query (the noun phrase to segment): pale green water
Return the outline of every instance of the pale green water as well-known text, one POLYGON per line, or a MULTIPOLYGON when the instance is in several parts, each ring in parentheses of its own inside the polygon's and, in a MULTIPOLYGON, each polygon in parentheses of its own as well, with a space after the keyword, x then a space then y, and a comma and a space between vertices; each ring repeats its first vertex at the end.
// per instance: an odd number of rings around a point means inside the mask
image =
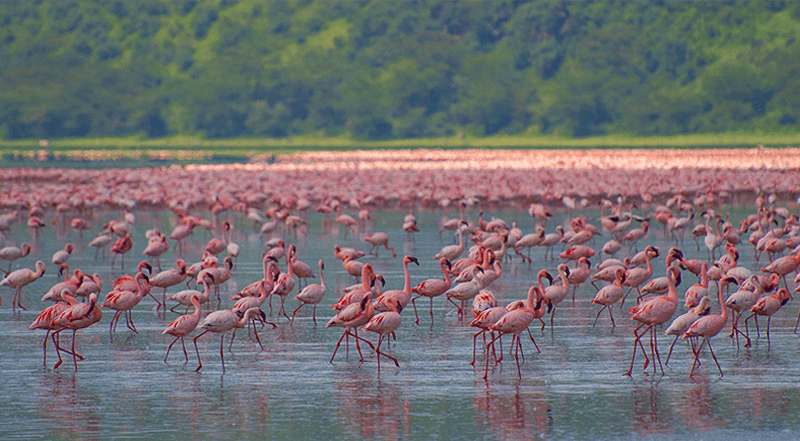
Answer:
MULTIPOLYGON (((538 355, 527 337, 523 338, 526 360, 519 380, 512 356, 490 371, 483 381, 483 365, 469 366, 473 330, 458 318, 443 297, 434 300, 435 323, 431 328, 426 299, 420 299, 421 324, 415 327, 412 307, 403 311, 403 323, 389 352, 400 360, 400 368, 384 362, 378 375, 374 355, 365 350, 366 363, 361 364, 354 349, 346 361, 343 347, 332 365, 328 362, 342 330, 323 327, 339 294, 333 290, 355 282, 332 256, 334 243, 368 249, 368 244, 332 233, 322 234, 321 214, 310 213, 309 236, 297 240, 286 234, 287 241, 298 244, 299 258, 312 265, 321 257, 326 261, 327 296, 317 309, 318 323, 315 327, 306 306, 292 328, 284 318, 276 330, 260 330, 265 352, 243 330, 238 334, 231 353, 225 352, 226 372, 221 374, 218 336, 207 335, 199 340, 204 367, 198 374, 192 345, 186 365, 179 346, 174 347, 167 365, 162 360, 171 338, 160 333, 174 315, 156 316, 152 299, 146 298, 132 312, 139 334, 133 334, 121 324, 112 339, 108 332, 112 312, 106 309, 102 323, 78 332, 78 349, 86 357, 75 374, 71 358, 54 372, 55 352, 49 346, 47 367, 42 366, 41 342, 45 332, 26 329, 39 311, 47 305, 38 300, 58 278, 51 263, 44 278, 23 289, 23 303, 29 310, 13 316, 10 291, 3 287, 0 314, 0 395, 0 439, 115 439, 119 438, 246 439, 632 439, 641 436, 663 439, 791 439, 800 437, 800 401, 797 335, 791 333, 799 304, 791 302, 773 318, 770 351, 764 338, 738 353, 725 334, 713 338, 714 348, 725 375, 721 379, 710 356, 692 380, 688 378, 692 352, 678 343, 665 375, 642 374, 640 353, 631 379, 623 375, 631 358, 633 325, 626 311, 615 309, 616 329, 612 329, 605 313, 592 329, 597 307, 589 303, 595 292, 588 284, 580 287, 574 304, 568 298, 557 311, 554 331, 533 332, 542 353, 538 355)), ((402 289, 402 254, 417 255, 422 266, 411 265, 412 284, 442 274, 432 257, 442 246, 435 223, 441 212, 417 212, 421 232, 408 242, 400 226, 405 211, 373 212, 372 231, 386 231, 400 256, 393 261, 386 250, 367 260, 388 277, 386 289, 402 289)), ((82 240, 72 231, 58 237, 50 226, 43 231, 33 254, 15 263, 14 268, 31 267, 37 259, 46 261, 69 240, 77 246, 68 263, 89 273, 100 272, 107 286, 121 271, 110 272, 110 259, 94 261, 94 249, 86 246, 94 232, 82 240)), ((223 298, 260 277, 261 239, 232 212, 238 226, 234 239, 243 248, 230 280, 223 288, 223 298)), ((524 297, 539 268, 554 270, 557 262, 541 261, 544 249, 533 249, 533 269, 516 261, 503 265, 504 276, 490 287, 503 303, 524 297)), ((169 232, 166 213, 138 213, 133 251, 126 256, 126 270, 133 270, 145 244, 144 231, 156 225, 169 232)), ((527 212, 486 212, 518 224, 525 234, 533 229, 527 212)), ((199 227, 184 257, 194 263, 209 237, 199 227)), ((2 246, 32 240, 25 226, 18 224, 2 246)), ((654 225, 647 239, 665 250, 672 244, 661 239, 660 225, 654 225)), ((752 269, 760 268, 752 261, 752 246, 741 245, 742 263, 752 269)), ((689 257, 704 257, 689 237, 682 248, 689 257)), ((162 257, 165 269, 175 260, 173 249, 162 257)), ((664 355, 672 339, 662 336, 658 341, 664 355)), ((680 295, 696 278, 686 272, 680 295)), ((98 224, 118 216, 113 212, 99 214, 98 224)), ((654 275, 663 275, 663 258, 659 258, 654 275)), ((286 304, 290 312, 297 304, 292 295, 286 304)), ((550 231, 563 217, 549 222, 550 231)), ((477 212, 467 212, 467 218, 476 219, 477 212)))

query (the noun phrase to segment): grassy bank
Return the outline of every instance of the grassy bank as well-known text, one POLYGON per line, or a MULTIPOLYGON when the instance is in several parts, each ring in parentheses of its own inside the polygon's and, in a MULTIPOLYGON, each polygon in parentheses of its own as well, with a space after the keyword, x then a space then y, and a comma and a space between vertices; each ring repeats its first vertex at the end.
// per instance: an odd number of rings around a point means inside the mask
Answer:
POLYGON ((471 148, 494 149, 550 149, 555 148, 576 149, 599 148, 752 148, 760 145, 777 148, 800 145, 800 135, 768 135, 728 133, 655 137, 602 136, 582 138, 567 138, 520 136, 506 136, 477 138, 457 137, 403 139, 380 141, 367 141, 342 138, 295 137, 274 139, 264 138, 208 139, 183 136, 159 138, 129 137, 89 138, 73 138, 42 140, 0 140, 0 152, 4 160, 41 159, 72 160, 114 160, 118 159, 182 161, 198 161, 219 159, 244 160, 253 155, 278 155, 310 150, 409 149, 467 149, 471 148))

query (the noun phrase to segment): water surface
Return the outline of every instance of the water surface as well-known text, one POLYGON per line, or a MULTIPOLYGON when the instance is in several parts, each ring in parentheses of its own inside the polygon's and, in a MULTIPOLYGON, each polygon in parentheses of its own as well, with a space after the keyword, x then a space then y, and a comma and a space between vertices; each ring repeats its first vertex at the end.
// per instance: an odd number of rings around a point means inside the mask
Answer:
MULTIPOLYGON (((75 373, 71 358, 54 371, 55 352, 49 347, 46 367, 42 365, 42 331, 26 329, 45 304, 39 299, 58 279, 50 257, 68 241, 77 247, 67 263, 88 273, 99 272, 107 286, 124 271, 110 268, 110 256, 94 261, 94 249, 87 246, 98 226, 81 239, 76 232, 47 226, 36 241, 19 222, 2 246, 28 241, 35 245, 32 255, 14 264, 14 268, 32 267, 36 259, 49 262, 46 276, 23 289, 23 303, 30 310, 12 315, 10 290, 3 288, 0 327, 2 385, 0 393, 0 438, 99 439, 134 437, 193 439, 335 439, 633 439, 642 436, 659 439, 800 438, 797 335, 792 332, 798 305, 792 301, 773 318, 770 349, 763 335, 748 349, 738 349, 725 334, 713 338, 713 347, 725 374, 722 378, 707 351, 694 378, 688 378, 692 354, 680 341, 664 374, 643 371, 639 353, 631 378, 623 375, 631 360, 633 324, 626 310, 614 309, 617 326, 612 329, 606 313, 591 327, 598 307, 589 303, 595 291, 588 283, 579 287, 574 303, 568 298, 557 310, 554 330, 531 327, 541 353, 524 337, 525 361, 520 379, 512 355, 490 368, 485 381, 482 357, 471 367, 473 330, 442 297, 434 300, 434 324, 430 324, 427 299, 419 299, 421 322, 415 326, 412 307, 403 311, 403 323, 388 352, 400 360, 400 368, 382 361, 380 374, 373 354, 364 346, 366 362, 361 363, 353 346, 347 358, 343 347, 332 364, 329 360, 342 329, 324 327, 342 287, 356 282, 333 256, 334 243, 369 250, 359 237, 345 239, 342 231, 324 228, 322 215, 310 212, 308 236, 296 238, 288 231, 282 237, 297 244, 300 258, 314 267, 319 258, 325 259, 328 294, 317 309, 318 324, 312 323, 310 307, 303 307, 293 327, 281 318, 277 329, 260 329, 264 352, 244 329, 238 333, 231 352, 225 351, 226 371, 221 370, 218 335, 206 335, 199 340, 204 368, 199 372, 191 344, 187 364, 177 343, 166 365, 163 357, 171 338, 160 333, 176 315, 157 316, 152 299, 146 298, 132 311, 138 335, 119 324, 116 334, 109 335, 110 309, 100 323, 78 332, 77 348, 86 358, 75 373)), ((385 249, 364 259, 387 277, 387 289, 402 289, 402 254, 418 256, 421 266, 411 265, 412 284, 441 275, 433 255, 453 238, 447 232, 440 240, 437 223, 442 211, 417 211, 421 232, 409 238, 400 228, 405 211, 376 211, 367 231, 386 231, 399 256, 393 260, 385 249)), ((234 239, 242 248, 231 279, 222 289, 223 308, 233 304, 226 297, 261 277, 260 258, 264 241, 238 213, 224 214, 237 225, 234 239)), ((533 249, 533 266, 514 261, 503 265, 503 276, 489 288, 505 303, 524 298, 539 268, 554 270, 558 262, 541 260, 545 249, 533 249)), ((133 271, 145 245, 144 231, 155 226, 168 233, 172 228, 169 213, 138 212, 133 249, 125 258, 125 272, 133 271)), ((198 259, 210 236, 198 227, 183 256, 190 264, 198 259)), ((515 222, 526 233, 533 231, 533 221, 526 212, 500 211, 486 214, 515 222)), ((672 243, 664 239, 658 224, 645 239, 665 251, 672 243)), ((688 235, 682 248, 688 257, 706 258, 688 235)), ((750 245, 741 245, 742 264, 758 270, 750 245)), ((101 212, 93 222, 97 225, 119 216, 118 212, 101 212)), ((697 278, 685 272, 679 295, 697 278)), ((659 345, 664 356, 672 338, 659 336, 659 345)), ((731 213, 734 224, 748 211, 739 207, 731 213)), ((567 214, 560 213, 546 225, 551 231, 567 214)), ((664 274, 663 254, 655 264, 655 276, 664 274)), ((172 249, 162 257, 165 268, 175 261, 172 249)), ((290 312, 297 304, 292 295, 286 304, 290 312)), ((477 219, 476 210, 467 212, 468 219, 477 219)), ((586 211, 594 222, 598 212, 586 211)), ((598 250, 607 237, 596 240, 598 250)))

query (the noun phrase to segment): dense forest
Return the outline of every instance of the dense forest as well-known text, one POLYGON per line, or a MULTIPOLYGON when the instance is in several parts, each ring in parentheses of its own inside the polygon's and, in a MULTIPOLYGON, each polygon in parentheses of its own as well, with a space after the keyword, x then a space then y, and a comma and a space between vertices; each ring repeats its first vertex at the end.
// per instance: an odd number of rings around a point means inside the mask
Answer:
POLYGON ((367 139, 506 134, 584 136, 604 134, 657 135, 743 131, 754 133, 796 133, 800 127, 800 1, 595 1, 149 1, 0 1, 0 137, 4 139, 131 135, 154 137, 184 134, 214 138, 233 137, 338 136, 367 139))

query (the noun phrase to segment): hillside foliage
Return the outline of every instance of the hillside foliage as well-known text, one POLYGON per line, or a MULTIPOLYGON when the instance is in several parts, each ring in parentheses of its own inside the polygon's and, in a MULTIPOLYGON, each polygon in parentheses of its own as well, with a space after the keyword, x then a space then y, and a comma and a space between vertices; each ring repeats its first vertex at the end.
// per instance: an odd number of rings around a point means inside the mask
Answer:
POLYGON ((255 1, 27 1, 0 1, 0 137, 7 139, 144 135, 151 137, 188 134, 210 138, 310 135, 378 139, 471 135, 520 134, 581 137, 605 134, 664 135, 742 131, 757 133, 796 133, 800 117, 800 1, 725 2, 721 1, 566 1, 255 1))

